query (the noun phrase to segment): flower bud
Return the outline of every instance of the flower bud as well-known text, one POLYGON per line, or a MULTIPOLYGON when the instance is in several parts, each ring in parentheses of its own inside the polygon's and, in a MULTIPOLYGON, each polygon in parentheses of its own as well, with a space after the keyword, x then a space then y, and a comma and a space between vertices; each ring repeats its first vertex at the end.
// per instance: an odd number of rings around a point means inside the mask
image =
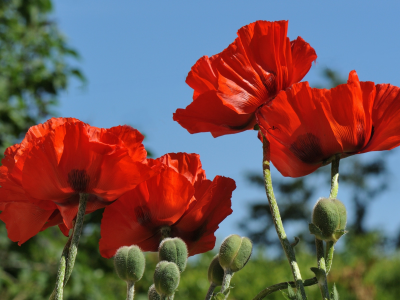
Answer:
POLYGON ((148 300, 161 300, 161 297, 157 292, 155 288, 154 284, 152 284, 149 289, 148 294, 148 300))
POLYGON ((217 286, 221 286, 223 281, 224 275, 224 270, 221 266, 219 260, 219 255, 217 254, 212 260, 208 269, 208 278, 209 282, 214 284, 217 286))
POLYGON ((312 224, 310 224, 310 231, 318 238, 325 241, 331 241, 336 242, 345 232, 345 228, 347 220, 347 214, 346 209, 344 205, 340 200, 336 199, 320 198, 316 204, 313 210, 312 217, 312 224))
POLYGON ((183 240, 179 238, 165 238, 161 243, 159 249, 159 260, 162 261, 174 262, 178 267, 181 273, 185 270, 187 262, 188 254, 187 246, 183 240))
POLYGON ((169 296, 173 295, 175 291, 179 284, 180 278, 180 274, 178 266, 172 262, 162 261, 157 264, 154 275, 154 285, 156 290, 158 294, 165 296, 169 296))
POLYGON ((221 245, 219 253, 219 261, 221 266, 224 270, 228 269, 234 272, 238 271, 244 267, 250 258, 252 251, 252 243, 249 238, 245 237, 241 237, 235 234, 226 238, 221 245))
POLYGON ((114 257, 114 263, 116 271, 118 275, 121 279, 126 281, 135 282, 141 279, 143 275, 145 267, 145 259, 143 254, 138 246, 134 245, 129 247, 128 246, 124 246, 118 249, 114 257))

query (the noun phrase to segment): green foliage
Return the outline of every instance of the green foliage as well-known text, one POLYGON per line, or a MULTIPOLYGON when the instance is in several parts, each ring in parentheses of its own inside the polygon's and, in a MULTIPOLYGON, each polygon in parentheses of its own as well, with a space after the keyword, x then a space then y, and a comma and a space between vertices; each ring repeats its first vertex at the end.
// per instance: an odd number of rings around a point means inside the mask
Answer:
POLYGON ((2 0, 0 4, 0 65, 1 69, 0 76, 0 153, 3 153, 5 148, 14 143, 16 139, 26 132, 29 127, 36 124, 52 114, 52 110, 57 103, 59 94, 67 88, 70 78, 74 77, 81 81, 85 80, 79 69, 69 65, 69 58, 78 58, 78 54, 66 44, 65 38, 61 34, 56 25, 49 17, 52 10, 52 4, 50 0, 2 0))

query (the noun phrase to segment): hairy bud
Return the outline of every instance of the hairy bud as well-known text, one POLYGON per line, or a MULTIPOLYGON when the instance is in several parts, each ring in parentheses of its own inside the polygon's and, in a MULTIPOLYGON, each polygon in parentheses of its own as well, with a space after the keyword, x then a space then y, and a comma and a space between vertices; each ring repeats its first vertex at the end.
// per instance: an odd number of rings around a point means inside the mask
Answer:
POLYGON ((124 246, 118 249, 114 258, 114 263, 116 271, 118 275, 121 279, 126 281, 135 282, 141 279, 143 275, 145 267, 145 258, 142 252, 138 246, 134 245, 129 247, 128 246, 124 246))
POLYGON ((312 215, 312 224, 308 227, 310 228, 310 232, 320 239, 326 241, 331 241, 336 242, 342 235, 346 233, 345 228, 347 220, 347 214, 346 209, 344 205, 340 200, 336 199, 320 198, 314 207, 312 215))
POLYGON ((165 296, 169 296, 173 295, 175 291, 179 284, 180 278, 180 272, 178 266, 172 262, 162 261, 157 264, 154 275, 154 285, 156 290, 158 294, 165 296))
POLYGON ((183 240, 179 238, 165 238, 161 243, 159 249, 159 260, 162 261, 174 262, 178 267, 181 273, 185 270, 187 262, 188 255, 188 251, 187 246, 183 240))
POLYGON ((241 237, 238 235, 231 235, 225 239, 221 245, 219 253, 219 261, 221 266, 224 270, 226 269, 236 272, 243 268, 247 263, 252 253, 252 243, 249 238, 245 237, 241 237))
POLYGON ((217 286, 221 286, 223 281, 224 275, 224 270, 221 266, 219 260, 219 255, 217 254, 212 260, 208 269, 208 278, 209 282, 214 284, 217 286))
POLYGON ((161 297, 157 292, 155 288, 154 284, 152 284, 149 289, 148 294, 148 300, 161 300, 161 297))

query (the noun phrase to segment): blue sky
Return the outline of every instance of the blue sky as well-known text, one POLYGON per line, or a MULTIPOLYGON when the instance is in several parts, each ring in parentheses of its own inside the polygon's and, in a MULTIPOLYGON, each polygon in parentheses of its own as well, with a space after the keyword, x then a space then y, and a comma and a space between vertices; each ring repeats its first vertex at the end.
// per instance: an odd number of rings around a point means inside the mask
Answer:
MULTIPOLYGON (((232 233, 241 233, 234 224, 246 216, 248 200, 264 197, 263 190, 256 190, 245 181, 244 171, 261 171, 261 145, 252 131, 221 137, 215 139, 208 133, 191 135, 177 123, 172 120, 172 113, 178 108, 185 108, 192 100, 192 89, 185 84, 185 78, 191 67, 201 56, 215 54, 223 50, 235 39, 237 29, 257 20, 289 20, 288 36, 293 39, 300 35, 316 50, 318 58, 306 78, 312 85, 321 81, 320 76, 324 67, 329 67, 340 72, 344 77, 355 68, 361 80, 400 86, 399 68, 400 22, 398 16, 400 1, 322 1, 239 1, 233 0, 215 1, 165 1, 55 0, 54 18, 72 46, 81 54, 82 59, 78 64, 88 78, 88 84, 83 90, 75 83, 62 97, 58 110, 59 116, 76 117, 95 126, 110 127, 122 124, 129 124, 146 134, 145 144, 157 157, 169 152, 199 153, 208 179, 220 174, 236 179, 237 187, 232 199, 234 213, 223 222, 217 236, 222 237, 232 233)), ((392 176, 390 190, 375 201, 368 213, 368 226, 378 226, 392 233, 400 228, 399 209, 400 176, 396 174, 400 164, 400 150, 394 149, 394 154, 389 157, 392 176)), ((348 204, 345 194, 339 191, 339 198, 348 204)), ((330 190, 326 190, 321 196, 327 196, 330 190)), ((282 176, 277 172, 273 172, 274 177, 282 176)), ((364 158, 368 159, 372 156, 365 153, 364 158)), ((350 205, 349 214, 353 213, 350 205)))

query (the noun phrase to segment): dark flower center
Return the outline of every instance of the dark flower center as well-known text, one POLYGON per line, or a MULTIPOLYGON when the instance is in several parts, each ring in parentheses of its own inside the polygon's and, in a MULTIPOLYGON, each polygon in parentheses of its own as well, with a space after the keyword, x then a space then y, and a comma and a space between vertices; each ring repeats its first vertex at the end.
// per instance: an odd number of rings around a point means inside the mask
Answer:
POLYGON ((298 137, 295 142, 290 145, 290 151, 299 158, 302 162, 309 164, 318 163, 324 160, 323 152, 320 145, 320 141, 318 137, 317 137, 311 133, 307 133, 299 136, 298 137))
POLYGON ((67 181, 71 188, 76 192, 82 193, 86 191, 90 181, 90 177, 86 172, 86 170, 82 170, 74 169, 68 173, 68 181, 67 181))
POLYGON ((150 209, 146 206, 139 206, 134 209, 135 216, 137 221, 140 225, 144 226, 147 224, 151 223, 151 218, 150 209))

